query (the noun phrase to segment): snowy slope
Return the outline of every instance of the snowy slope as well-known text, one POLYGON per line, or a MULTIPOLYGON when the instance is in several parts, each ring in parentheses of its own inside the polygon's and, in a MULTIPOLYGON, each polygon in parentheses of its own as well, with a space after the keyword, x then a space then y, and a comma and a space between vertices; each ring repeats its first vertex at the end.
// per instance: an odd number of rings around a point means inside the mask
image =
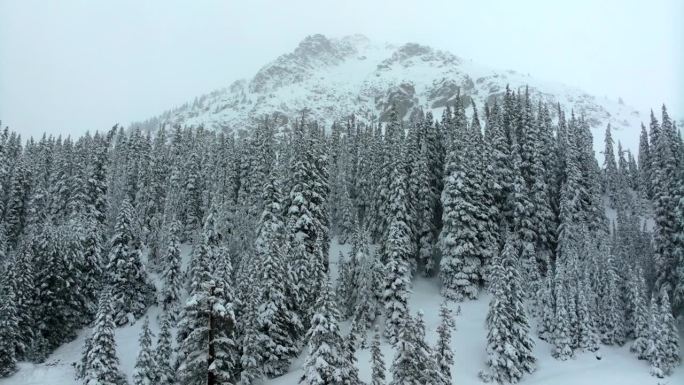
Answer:
MULTIPOLYGON (((538 368, 536 372, 524 378, 521 385, 610 385, 614 384, 631 385, 684 384, 684 366, 678 366, 668 378, 659 380, 649 375, 648 362, 638 360, 629 351, 628 344, 622 347, 601 347, 602 360, 597 360, 593 353, 583 353, 568 361, 557 361, 550 356, 551 345, 536 339, 535 355, 538 359, 538 368)), ((483 294, 479 300, 450 305, 454 311, 459 305, 462 313, 456 317, 456 328, 452 340, 455 362, 452 381, 456 385, 482 384, 477 373, 484 368, 486 339, 485 321, 489 296, 483 294)), ((77 339, 60 347, 42 364, 20 363, 18 372, 11 377, 0 380, 0 385, 81 385, 74 377, 73 363, 79 362, 83 344, 91 330, 85 329, 78 334, 77 339)), ((410 302, 411 311, 424 310, 428 342, 433 345, 436 340, 436 329, 439 323, 438 312, 442 300, 437 279, 417 278, 413 284, 413 291, 410 302)), ((140 319, 133 325, 116 329, 117 352, 122 368, 131 382, 138 346, 138 338, 144 320, 140 319)), ((266 381, 264 385, 293 385, 299 382, 305 353, 291 365, 290 372, 280 377, 266 381)), ((357 352, 361 380, 370 381, 370 351, 365 349, 357 352)), ((333 243, 330 253, 332 279, 336 276, 336 260, 341 250, 347 253, 350 247, 333 243)), ((157 307, 151 307, 148 312, 151 329, 155 335, 159 332, 158 316, 161 310, 157 307)), ((393 356, 392 346, 384 342, 381 348, 389 371, 393 356)), ((182 249, 185 263, 189 258, 190 246, 182 249)), ((349 325, 345 321, 341 329, 347 333, 349 325)), ((680 325, 680 332, 684 331, 684 325, 680 325)))
POLYGON ((449 53, 413 43, 398 46, 373 42, 362 36, 356 35, 335 39, 319 35, 306 37, 292 52, 283 55, 260 69, 253 78, 240 80, 227 87, 199 97, 193 101, 141 124, 144 128, 156 129, 160 122, 199 125, 212 129, 230 129, 237 130, 253 126, 256 122, 249 120, 269 115, 278 124, 283 124, 304 112, 328 126, 335 120, 343 120, 352 113, 364 121, 383 119, 391 103, 395 103, 405 120, 419 109, 432 110, 438 119, 445 105, 453 102, 458 90, 482 107, 484 102, 503 92, 508 83, 514 91, 529 85, 533 98, 561 104, 566 110, 574 110, 576 114, 585 116, 592 126, 597 151, 603 148, 603 133, 608 122, 614 127, 613 137, 636 154, 641 121, 648 123, 648 115, 615 100, 595 97, 581 90, 558 83, 546 82, 512 71, 494 70, 449 53))

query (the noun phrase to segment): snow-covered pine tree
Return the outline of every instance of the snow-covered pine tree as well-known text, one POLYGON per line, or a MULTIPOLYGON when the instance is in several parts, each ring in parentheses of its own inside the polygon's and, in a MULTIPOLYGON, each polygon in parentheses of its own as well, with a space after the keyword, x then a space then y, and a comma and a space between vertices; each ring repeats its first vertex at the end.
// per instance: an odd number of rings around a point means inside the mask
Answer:
POLYGON ((104 253, 102 227, 93 216, 87 214, 79 217, 74 222, 76 228, 82 231, 78 231, 83 255, 83 266, 82 270, 83 274, 82 290, 87 302, 87 318, 92 320, 97 308, 98 294, 102 286, 102 282, 105 276, 103 270, 105 263, 102 257, 104 253))
POLYGON ((135 367, 133 375, 133 385, 150 385, 157 384, 157 380, 155 374, 155 370, 157 367, 152 350, 152 341, 153 335, 149 326, 149 319, 146 317, 143 323, 139 340, 139 349, 135 364, 135 367))
POLYGON ((201 282, 187 300, 180 318, 178 336, 177 378, 180 383, 191 385, 230 383, 236 379, 238 366, 238 348, 234 338, 235 320, 233 300, 230 287, 222 287, 221 281, 213 281, 209 273, 210 280, 201 282))
POLYGON ((386 247, 387 255, 387 263, 383 297, 385 306, 385 335, 392 344, 396 344, 399 338, 399 336, 409 314, 408 305, 408 300, 411 284, 410 279, 411 275, 408 260, 410 244, 407 234, 406 224, 398 219, 394 219, 390 224, 386 247))
POLYGON ((13 286, 10 280, 15 278, 12 275, 7 274, 0 281, 0 377, 6 377, 12 374, 17 370, 16 347, 19 334, 15 295, 13 286))
POLYGON ((116 325, 122 325, 142 315, 153 300, 155 289, 153 285, 149 282, 147 274, 141 260, 140 242, 133 227, 132 218, 132 207, 126 199, 121 205, 117 218, 115 230, 110 242, 109 260, 107 270, 110 275, 111 305, 113 310, 112 317, 116 325))
POLYGON ((610 198, 613 205, 616 204, 619 181, 618 170, 614 150, 614 143, 612 137, 610 124, 608 124, 606 128, 605 137, 604 162, 604 191, 610 198))
MULTIPOLYGON (((328 239, 327 216, 325 208, 326 196, 328 188, 324 156, 318 152, 320 146, 317 129, 313 124, 307 129, 304 121, 296 124, 294 128, 294 141, 295 151, 290 170, 292 177, 286 210, 286 221, 290 240, 294 240, 304 248, 290 247, 293 253, 302 252, 301 258, 308 262, 297 268, 305 270, 300 274, 295 275, 294 289, 300 297, 296 311, 306 328, 312 312, 311 306, 315 300, 315 288, 321 285, 321 281, 311 285, 311 279, 317 279, 320 275, 314 268, 322 267, 325 272, 328 266, 327 243, 328 239), (319 245, 324 249, 318 250, 319 245)), ((294 261, 296 256, 291 256, 290 260, 294 261)))
POLYGON ((552 355, 556 358, 562 360, 567 360, 573 356, 571 326, 569 321, 568 304, 569 299, 567 293, 565 272, 565 268, 557 260, 556 264, 554 280, 555 306, 555 312, 553 334, 553 348, 552 355))
POLYGON ((180 298, 182 287, 182 276, 180 254, 180 239, 181 225, 178 221, 173 220, 168 228, 166 237, 167 243, 167 249, 163 255, 162 272, 162 278, 164 285, 161 291, 161 296, 160 301, 162 308, 168 316, 171 322, 175 322, 180 304, 180 298))
POLYGON ((342 374, 349 366, 345 356, 343 339, 337 324, 339 317, 333 298, 332 289, 328 281, 323 287, 315 307, 316 311, 311 321, 311 326, 307 333, 308 353, 304 365, 304 372, 298 383, 308 385, 344 385, 342 374))
POLYGON ((673 125, 667 113, 665 106, 662 107, 662 123, 659 127, 657 120, 652 116, 652 128, 657 134, 651 135, 654 145, 651 151, 652 161, 652 174, 654 217, 654 237, 656 274, 655 291, 666 290, 671 298, 676 283, 677 265, 675 251, 676 246, 675 237, 676 220, 675 215, 680 196, 684 191, 679 191, 679 180, 681 173, 678 169, 679 161, 676 154, 677 133, 673 130, 673 125))
POLYGON ((492 172, 494 183, 492 190, 495 205, 499 214, 499 222, 505 225, 504 217, 507 218, 506 207, 506 200, 512 179, 512 165, 510 161, 510 153, 511 149, 507 138, 503 129, 502 113, 501 108, 496 99, 491 107, 487 122, 485 134, 485 139, 488 143, 490 154, 490 161, 492 168, 492 172))
POLYGON ((389 383, 391 385, 414 384, 429 384, 446 385, 450 382, 445 378, 440 370, 431 350, 425 342, 425 327, 422 318, 422 311, 415 317, 409 316, 404 324, 396 346, 395 356, 391 367, 392 379, 389 383))
MULTIPOLYGON (((676 261, 676 274, 677 278, 674 290, 673 307, 675 314, 684 315, 684 175, 681 175, 680 190, 681 192, 675 215, 678 220, 675 227, 675 236, 674 240, 676 245, 675 249, 676 261)), ((681 146, 682 158, 684 159, 684 146, 681 146)), ((684 160, 682 162, 684 165, 684 160)))
POLYGON ((553 288, 554 282, 554 273, 550 265, 547 265, 546 272, 546 277, 544 277, 539 297, 539 308, 537 312, 539 318, 537 326, 537 332, 540 339, 549 342, 553 342, 555 319, 555 305, 553 288))
POLYGON ((22 243, 19 249, 13 252, 14 256, 9 259, 5 274, 5 278, 7 283, 12 286, 12 290, 14 297, 14 304, 17 321, 17 334, 15 342, 15 346, 16 356, 18 360, 27 360, 38 361, 43 352, 38 352, 34 355, 32 349, 38 340, 37 335, 39 335, 36 299, 37 291, 34 272, 35 266, 33 254, 29 249, 27 243, 22 243))
POLYGON ((522 284, 519 271, 520 267, 513 237, 507 236, 501 256, 495 257, 492 266, 492 298, 487 318, 488 333, 487 338, 487 361, 488 371, 481 374, 483 378, 494 380, 500 383, 507 382, 511 383, 519 381, 526 373, 534 372, 536 359, 532 354, 533 342, 529 335, 529 328, 523 302, 522 284))
POLYGON ((353 319, 350 326, 350 330, 347 336, 343 338, 343 358, 345 361, 345 367, 340 371, 340 375, 343 385, 363 385, 359 378, 359 370, 357 364, 358 361, 355 354, 356 354, 357 346, 362 338, 365 338, 365 332, 363 332, 364 336, 362 336, 357 323, 353 319))
POLYGON ((343 244, 348 242, 351 238, 353 234, 355 226, 354 227, 356 216, 349 190, 345 183, 342 193, 342 196, 340 202, 341 208, 340 206, 341 215, 340 213, 339 232, 339 242, 343 244))
POLYGON ((348 258, 340 251, 338 259, 338 275, 336 287, 336 294, 341 310, 341 314, 344 318, 348 318, 354 310, 357 302, 356 299, 358 292, 358 283, 359 263, 356 258, 356 250, 352 249, 348 258))
POLYGON ((84 385, 123 385, 127 383, 125 377, 119 368, 119 361, 116 352, 116 343, 114 337, 114 330, 116 326, 112 317, 113 311, 111 304, 111 296, 109 289, 105 289, 100 296, 97 314, 90 341, 90 346, 86 346, 87 357, 84 372, 84 385))
MULTIPOLYGON (((359 285, 358 290, 358 299, 355 307, 353 311, 353 320, 357 323, 360 330, 365 331, 369 330, 371 326, 382 313, 383 290, 385 275, 385 269, 376 253, 370 254, 367 243, 367 237, 363 235, 359 235, 360 241, 354 241, 359 243, 357 258, 361 263, 358 281, 359 285)), ((360 231, 356 234, 362 234, 360 231)))
POLYGON ((154 374, 155 384, 164 385, 172 385, 175 378, 175 370, 172 364, 172 358, 173 350, 172 346, 171 325, 172 321, 169 314, 165 312, 162 314, 160 322, 160 331, 158 335, 156 347, 154 354, 154 361, 156 365, 154 368, 154 374))
POLYGON ((640 194, 642 198, 649 198, 652 196, 651 173, 651 159, 649 141, 647 130, 642 122, 639 144, 638 162, 640 194))
POLYGON ((88 357, 90 350, 92 346, 92 335, 88 335, 85 339, 80 361, 75 364, 76 373, 75 378, 81 380, 85 380, 86 372, 88 364, 88 357))
MULTIPOLYGON (((448 152, 445 168, 445 181, 441 199, 443 210, 442 220, 443 225, 439 238, 439 245, 441 254, 440 271, 440 278, 442 286, 442 295, 449 299, 459 301, 465 299, 473 299, 477 296, 482 262, 478 255, 478 236, 477 207, 470 199, 475 193, 478 187, 474 185, 472 158, 472 151, 468 150, 474 145, 468 142, 461 142, 458 148, 453 148, 448 152)), ((457 128, 462 131, 466 128, 457 128)))
POLYGON ((588 270, 586 266, 582 267, 581 275, 577 284, 576 310, 577 314, 578 327, 576 339, 576 344, 579 349, 583 349, 592 352, 599 350, 599 337, 595 322, 594 306, 595 300, 595 295, 592 289, 588 270))
POLYGON ((490 165, 489 155, 491 151, 482 136, 482 130, 474 101, 473 105, 473 114, 470 126, 467 133, 470 142, 474 144, 473 154, 474 168, 473 173, 474 185, 478 187, 471 198, 477 208, 475 216, 478 220, 477 243, 478 248, 477 253, 481 263, 479 274, 481 283, 487 285, 489 281, 487 270, 495 254, 499 253, 499 215, 495 202, 495 198, 491 191, 494 185, 493 180, 494 171, 490 165))
POLYGON ((438 338, 434 351, 434 359, 437 364, 440 371, 445 379, 450 383, 452 378, 451 373, 451 368, 454 363, 453 353, 451 347, 451 336, 452 330, 455 326, 455 321, 454 321, 451 309, 449 309, 447 301, 444 301, 440 306, 440 323, 437 329, 438 338))
POLYGON ((385 363, 381 348, 380 347, 380 334, 376 327, 376 329, 370 349, 371 351, 371 369, 372 373, 370 385, 385 385, 386 373, 385 363))
POLYGON ((508 199, 508 203, 511 207, 510 211, 513 213, 512 222, 512 229, 515 235, 516 248, 521 260, 524 288, 524 296, 533 300, 532 311, 535 312, 538 305, 536 302, 537 294, 541 285, 541 277, 535 249, 537 236, 535 230, 533 220, 533 215, 535 208, 530 200, 530 196, 525 181, 521 172, 521 158, 519 154, 514 139, 511 153, 512 177, 508 199))
POLYGON ((649 354, 651 366, 651 374, 659 378, 663 378, 671 373, 672 369, 678 365, 680 360, 679 351, 678 331, 673 317, 669 297, 664 289, 660 294, 660 307, 654 299, 652 299, 651 310, 651 323, 650 327, 651 339, 649 346, 649 354))
POLYGON ((35 277, 36 297, 33 302, 38 320, 38 333, 45 340, 46 344, 43 351, 34 353, 41 355, 47 353, 62 343, 75 337, 77 329, 86 321, 87 301, 82 289, 83 275, 83 258, 81 244, 78 238, 80 230, 67 224, 58 227, 45 223, 32 237, 32 249, 36 272, 35 277))
POLYGON ((555 232, 557 227, 556 218, 552 204, 553 186, 552 175, 557 163, 552 147, 553 135, 551 127, 551 120, 547 106, 540 101, 537 118, 535 123, 536 127, 534 131, 536 135, 534 147, 535 153, 531 170, 532 174, 532 180, 529 186, 530 196, 534 209, 532 221, 535 234, 535 248, 540 270, 545 267, 552 256, 555 244, 555 232))
POLYGON ((631 281, 628 287, 628 298, 632 316, 633 334, 634 340, 629 349, 636 354, 639 359, 648 359, 649 323, 649 310, 647 306, 645 294, 645 284, 643 274, 640 268, 636 268, 631 271, 631 281))
POLYGON ((193 252, 187 273, 189 280, 189 291, 191 294, 199 289, 202 283, 212 280, 216 261, 216 255, 219 245, 219 236, 216 230, 215 211, 213 206, 204 221, 201 233, 197 238, 193 248, 193 252))
POLYGON ((204 182, 201 177, 201 147, 198 141, 199 132, 192 140, 192 134, 189 130, 189 149, 190 153, 186 160, 183 189, 183 196, 184 200, 182 206, 184 211, 185 223, 184 233, 186 239, 193 239, 194 233, 200 230, 202 225, 203 212, 202 207, 202 191, 204 182))
POLYGON ((8 200, 5 205, 4 220, 7 243, 9 248, 13 248, 18 245, 20 236, 23 232, 26 225, 31 188, 31 173, 29 163, 26 156, 20 156, 17 164, 13 170, 8 191, 8 200))
POLYGON ((604 262, 601 267, 604 285, 604 292, 600 293, 599 303, 600 319, 599 329, 602 334, 601 340, 604 344, 611 345, 615 344, 622 345, 625 340, 625 316, 624 312, 625 306, 623 302, 621 288, 622 286, 621 279, 617 271, 614 258, 609 252, 608 255, 603 257, 604 262))
POLYGON ((249 266, 253 266, 247 276, 251 284, 244 299, 245 303, 245 315, 244 320, 249 328, 244 330, 241 362, 243 363, 242 382, 249 384, 264 375, 274 377, 285 373, 291 360, 297 353, 298 343, 297 337, 301 335, 302 324, 292 304, 310 299, 297 297, 301 293, 294 291, 292 276, 288 274, 286 256, 294 246, 285 249, 281 246, 286 243, 283 226, 280 193, 274 174, 270 174, 264 186, 263 199, 265 204, 258 227, 254 250, 255 254, 249 266))
POLYGON ((432 275, 436 270, 434 255, 435 234, 436 228, 434 221, 434 213, 437 200, 436 186, 432 184, 432 173, 429 168, 430 162, 429 144, 427 141, 422 144, 417 166, 416 164, 413 178, 417 181, 419 188, 416 194, 418 200, 416 205, 418 241, 417 250, 417 254, 420 266, 426 276, 432 275))

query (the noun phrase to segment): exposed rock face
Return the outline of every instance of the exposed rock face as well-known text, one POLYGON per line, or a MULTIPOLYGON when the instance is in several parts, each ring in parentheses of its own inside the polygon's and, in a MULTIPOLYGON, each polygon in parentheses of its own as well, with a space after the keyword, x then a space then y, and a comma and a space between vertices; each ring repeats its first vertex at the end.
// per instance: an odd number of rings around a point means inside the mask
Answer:
POLYGON ((390 104, 395 104, 400 116, 406 119, 422 110, 432 109, 435 116, 441 116, 441 109, 454 102, 457 94, 481 107, 503 93, 507 85, 517 91, 528 85, 533 98, 560 104, 579 115, 583 115, 595 129, 595 143, 600 144, 605 125, 609 122, 615 127, 618 136, 620 130, 630 127, 629 134, 633 134, 643 118, 638 112, 616 100, 598 99, 579 90, 559 84, 542 82, 528 76, 511 71, 492 70, 452 54, 414 43, 397 46, 373 43, 361 34, 334 39, 318 34, 306 37, 292 52, 283 55, 261 68, 252 79, 236 81, 228 87, 197 98, 194 102, 165 113, 147 122, 152 128, 163 122, 191 125, 202 125, 210 129, 248 129, 257 123, 252 119, 267 115, 279 117, 272 121, 283 125, 306 108, 309 116, 329 126, 334 120, 344 120, 352 113, 361 121, 385 121, 390 104))

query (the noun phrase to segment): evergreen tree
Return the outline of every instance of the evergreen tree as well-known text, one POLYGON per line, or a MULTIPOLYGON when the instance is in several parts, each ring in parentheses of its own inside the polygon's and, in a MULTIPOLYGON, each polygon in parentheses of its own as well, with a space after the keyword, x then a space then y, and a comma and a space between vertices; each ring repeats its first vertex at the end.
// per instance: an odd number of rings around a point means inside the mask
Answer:
POLYGON ((599 350, 599 337, 595 322, 594 306, 592 306, 595 301, 595 295, 592 289, 588 272, 585 267, 582 272, 582 275, 578 284, 576 302, 577 319, 578 323, 577 332, 577 340, 576 344, 578 348, 593 352, 599 350))
POLYGON ((410 292, 410 272, 407 259, 409 243, 405 230, 406 224, 398 220, 396 220, 391 223, 389 230, 387 251, 388 253, 388 258, 385 283, 383 292, 386 313, 385 334, 392 344, 397 343, 401 331, 409 313, 408 308, 408 299, 410 292))
POLYGON ((349 333, 346 338, 343 339, 343 349, 345 365, 341 371, 340 376, 343 384, 348 385, 363 385, 359 378, 359 371, 355 354, 358 343, 361 337, 360 332, 355 321, 352 321, 349 333))
POLYGON ((453 353, 451 349, 451 333, 455 325, 451 309, 449 309, 446 301, 440 305, 440 318, 441 322, 437 328, 438 339, 434 351, 435 361, 436 361, 440 371, 446 380, 449 382, 451 381, 451 368, 454 363, 453 353))
POLYGON ((647 359, 648 344, 649 338, 649 310, 647 307, 645 295, 645 284, 643 275, 638 267, 631 274, 632 280, 629 286, 629 302, 632 313, 632 320, 634 341, 629 349, 636 354, 639 359, 647 359))
POLYGON ((325 206, 328 191, 327 172, 325 165, 324 155, 319 153, 320 145, 318 138, 317 126, 313 125, 307 129, 302 121, 294 126, 294 143, 295 149, 294 158, 291 165, 292 183, 286 208, 287 224, 291 238, 303 246, 303 251, 292 247, 293 252, 304 252, 300 257, 309 262, 302 266, 298 266, 307 270, 295 276, 294 289, 303 301, 298 302, 297 314, 304 322, 305 327, 309 321, 312 311, 311 306, 315 297, 315 288, 320 287, 323 282, 316 282, 312 285, 307 284, 307 280, 316 279, 322 274, 314 269, 321 267, 323 272, 327 271, 328 265, 327 245, 328 241, 328 221, 325 206))
POLYGON ((133 375, 133 381, 134 385, 149 385, 156 384, 155 368, 157 367, 152 350, 152 333, 149 327, 149 319, 145 318, 141 331, 139 342, 139 350, 135 365, 135 369, 133 375))
POLYGON ((450 382, 445 378, 440 370, 431 350, 425 342, 425 330, 422 318, 422 313, 419 312, 417 317, 413 317, 409 316, 404 325, 397 344, 395 355, 391 368, 392 378, 389 385, 412 384, 429 384, 446 385, 450 382))
POLYGON ((15 313, 17 319, 16 354, 18 360, 28 360, 39 361, 44 352, 34 352, 34 348, 41 339, 38 327, 39 323, 38 310, 36 305, 37 287, 34 271, 36 266, 35 265, 33 254, 29 248, 25 243, 14 253, 14 257, 10 260, 5 273, 5 281, 11 288, 7 289, 7 293, 13 292, 15 313))
POLYGON ((495 259, 492 266, 493 290, 493 297, 490 303, 490 309, 487 316, 488 336, 487 352, 488 356, 487 363, 489 369, 488 373, 483 373, 483 378, 495 380, 500 383, 507 382, 511 383, 519 381, 525 373, 530 373, 535 370, 535 364, 536 360, 532 354, 533 342, 529 336, 529 327, 525 313, 521 288, 522 283, 520 277, 518 260, 512 238, 508 237, 501 256, 495 259))
POLYGON ((665 107, 663 105, 662 124, 659 126, 657 121, 652 116, 652 129, 656 132, 651 137, 655 145, 651 153, 652 157, 653 177, 652 182, 653 186, 654 220, 655 224, 654 233, 656 280, 656 291, 666 290, 670 298, 676 284, 677 264, 676 257, 676 208, 679 201, 679 188, 678 184, 681 172, 677 172, 678 160, 673 149, 677 139, 665 107))
POLYGON ((299 383, 309 385, 344 385, 342 375, 349 364, 345 358, 343 340, 337 322, 339 316, 332 298, 332 290, 329 283, 324 285, 316 306, 316 312, 312 318, 311 327, 307 333, 308 347, 308 354, 304 366, 304 372, 299 383))
MULTIPOLYGON (((361 270, 359 276, 358 299, 355 307, 353 311, 353 319, 362 331, 369 330, 370 327, 382 313, 383 291, 385 276, 385 268, 381 263, 376 253, 370 255, 366 244, 362 243, 359 249, 362 254, 357 254, 357 259, 361 261, 361 270)), ((366 242, 364 236, 362 242, 366 242)))
POLYGON ((616 203, 619 181, 618 170, 614 153, 614 143, 612 138, 610 124, 608 124, 605 135, 604 166, 604 189, 614 204, 616 203))
POLYGON ((133 229, 132 216, 132 207, 128 201, 124 201, 121 206, 114 234, 110 240, 109 262, 106 270, 110 273, 111 291, 111 297, 113 312, 112 316, 116 325, 122 325, 142 315, 154 298, 154 287, 149 281, 141 259, 140 242, 133 229))
MULTIPOLYGON (((441 253, 440 272, 440 278, 442 285, 442 295, 449 299, 459 301, 465 299, 474 299, 477 295, 480 278, 479 274, 482 262, 478 257, 477 250, 479 243, 477 239, 478 229, 476 207, 469 199, 473 194, 474 187, 471 175, 473 171, 468 160, 473 154, 469 151, 459 155, 459 149, 452 149, 449 153, 445 167, 445 181, 442 196, 443 216, 442 220, 443 226, 439 237, 439 244, 441 253)), ((470 142, 461 144, 467 150, 470 146, 470 142)))
MULTIPOLYGON (((297 301, 287 297, 292 284, 287 273, 285 257, 288 251, 281 248, 284 241, 284 227, 281 217, 281 207, 279 189, 272 175, 265 185, 264 198, 265 206, 261 218, 255 245, 254 269, 258 269, 255 280, 256 288, 254 308, 256 316, 254 329, 255 337, 253 341, 258 344, 257 351, 265 376, 272 377, 281 375, 287 371, 290 361, 297 353, 297 337, 302 324, 298 316, 293 310, 288 300, 297 301)), ((255 354, 243 349, 243 353, 255 354)))
POLYGON ((156 347, 154 354, 154 361, 157 365, 154 369, 154 378, 157 384, 162 385, 169 385, 173 384, 175 377, 175 371, 172 365, 172 352, 173 354, 171 335, 171 321, 169 313, 163 313, 160 323, 161 327, 158 337, 156 347))
POLYGON ((372 374, 371 385, 385 385, 386 372, 384 358, 382 352, 380 348, 380 336, 378 331, 376 330, 373 340, 371 344, 371 366, 372 374))
POLYGON ((9 281, 13 277, 9 276, 0 281, 0 377, 5 377, 14 373, 17 369, 16 367, 17 363, 15 350, 19 333, 14 290, 9 281))
POLYGON ((56 227, 49 224, 44 224, 32 239, 31 246, 35 263, 35 277, 36 296, 33 303, 36 312, 38 333, 45 343, 41 350, 32 352, 38 355, 47 354, 50 350, 75 337, 76 331, 86 320, 84 314, 88 303, 82 289, 83 275, 83 257, 81 247, 81 243, 78 238, 80 230, 68 225, 56 227))
POLYGON ((656 301, 652 299, 651 312, 651 341, 649 347, 649 352, 651 367, 651 374, 659 378, 662 378, 670 374, 673 368, 679 364, 679 348, 678 333, 671 309, 670 302, 666 291, 661 291, 660 306, 658 307, 656 301))
POLYGON ((338 259, 338 275, 336 291, 338 302, 342 311, 342 316, 345 317, 350 317, 356 306, 357 302, 358 289, 360 282, 358 279, 360 266, 354 249, 352 250, 348 258, 340 251, 338 259))
POLYGON ((554 282, 555 300, 555 323, 553 331, 553 344, 554 346, 552 354, 556 359, 565 360, 573 356, 572 343, 571 326, 569 321, 568 302, 567 288, 565 286, 565 269, 557 264, 556 267, 554 282))
POLYGON ((180 383, 191 385, 197 385, 209 383, 232 383, 237 375, 237 347, 234 337, 235 319, 231 289, 227 287, 223 287, 220 282, 209 279, 200 283, 187 301, 180 318, 178 336, 177 378, 180 383))
POLYGON ((168 244, 166 252, 164 256, 162 276, 164 284, 161 294, 160 301, 163 309, 168 315, 168 316, 173 323, 177 316, 182 286, 182 278, 180 254, 180 242, 179 238, 181 229, 179 221, 173 221, 168 230, 167 242, 168 244))
POLYGON ((113 311, 111 303, 109 290, 105 290, 100 297, 96 319, 92 334, 90 338, 90 345, 87 350, 87 358, 84 373, 85 371, 84 385, 121 385, 126 384, 125 376, 119 371, 119 362, 116 352, 116 343, 114 337, 115 324, 112 315, 113 311))
POLYGON ((639 179, 639 183, 641 196, 647 198, 652 196, 651 173, 651 158, 648 134, 645 127, 642 122, 639 146, 638 161, 639 179))
POLYGON ((600 296, 599 306, 601 317, 599 328, 602 334, 602 342, 609 345, 623 345, 625 337, 624 310, 624 305, 622 300, 620 276, 618 275, 613 256, 609 254, 605 259, 605 263, 601 267, 601 272, 603 276, 604 290, 600 296))
POLYGON ((429 168, 431 162, 429 150, 430 143, 427 142, 422 144, 420 154, 413 179, 419 183, 419 189, 416 194, 418 201, 416 206, 418 241, 417 253, 419 262, 426 276, 432 275, 436 269, 434 257, 435 235, 436 227, 434 221, 434 215, 437 198, 436 186, 432 182, 433 175, 429 168))
POLYGON ((554 339, 555 313, 555 307, 553 287, 554 283, 554 278, 552 269, 547 265, 547 274, 543 281, 543 285, 541 288, 539 304, 540 308, 537 312, 539 317, 538 326, 538 335, 540 339, 552 343, 554 339))

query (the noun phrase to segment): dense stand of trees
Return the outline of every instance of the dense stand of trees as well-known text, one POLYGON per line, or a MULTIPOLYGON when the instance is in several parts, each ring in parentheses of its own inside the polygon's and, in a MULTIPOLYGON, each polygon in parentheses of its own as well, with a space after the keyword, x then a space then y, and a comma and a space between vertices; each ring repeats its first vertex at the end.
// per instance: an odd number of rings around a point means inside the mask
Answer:
POLYGON ((453 356, 449 345, 454 322, 449 306, 443 305, 437 345, 427 345, 422 314, 411 315, 408 305, 412 279, 418 274, 439 278, 444 298, 455 301, 477 298, 484 289, 492 293, 487 322, 487 362, 481 378, 513 383, 535 369, 531 332, 551 344, 554 357, 564 360, 581 351, 597 351, 600 345, 630 344, 637 358, 650 360, 653 375, 666 376, 679 361, 678 336, 674 319, 684 311, 684 143, 664 106, 659 121, 653 113, 648 128, 642 126, 638 156, 615 145, 608 125, 602 168, 595 158, 589 126, 582 116, 534 100, 527 90, 508 91, 481 110, 458 95, 437 122, 429 111, 403 122, 393 107, 383 125, 365 125, 352 119, 334 124, 330 132, 303 117, 279 132, 265 119, 252 130, 237 133, 164 126, 152 134, 120 127, 75 139, 47 137, 26 140, 5 128, 0 139, 0 376, 13 374, 18 360, 39 362, 60 344, 72 340, 81 326, 94 326, 77 371, 86 384, 121 384, 126 381, 119 371, 112 329, 142 317, 155 302, 164 310, 158 338, 144 326, 134 379, 136 384, 203 384, 256 383, 262 378, 282 375, 303 350, 307 355, 302 384, 360 384, 353 352, 372 335, 373 384, 385 384, 385 362, 379 347, 379 325, 396 351, 391 364, 392 384, 450 384, 453 356), (340 256, 337 283, 330 283, 329 247, 332 237, 351 245, 351 253, 340 256), (189 262, 181 260, 181 244, 193 245, 189 262), (337 322, 351 319, 350 334, 342 335, 337 322), (161 278, 159 293, 149 279, 150 270, 161 278), (177 330, 175 352, 171 340, 174 326, 177 330))

